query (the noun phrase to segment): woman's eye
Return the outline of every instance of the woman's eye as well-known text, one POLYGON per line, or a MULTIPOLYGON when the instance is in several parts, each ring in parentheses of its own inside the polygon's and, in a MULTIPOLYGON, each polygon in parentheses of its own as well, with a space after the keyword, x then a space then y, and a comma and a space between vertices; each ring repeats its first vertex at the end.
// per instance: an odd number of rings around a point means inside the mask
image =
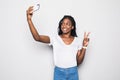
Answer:
POLYGON ((66 23, 62 23, 62 25, 72 26, 70 25, 72 24, 68 23, 64 24, 66 23))
POLYGON ((68 26, 71 26, 71 24, 69 23, 65 24, 68 26))

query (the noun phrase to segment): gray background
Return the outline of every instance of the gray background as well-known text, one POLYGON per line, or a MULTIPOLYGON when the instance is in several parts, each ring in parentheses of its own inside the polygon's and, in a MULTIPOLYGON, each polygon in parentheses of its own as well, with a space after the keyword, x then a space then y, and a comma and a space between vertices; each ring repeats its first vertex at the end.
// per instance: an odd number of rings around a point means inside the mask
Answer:
POLYGON ((57 29, 59 20, 66 14, 72 15, 75 19, 77 24, 77 32, 79 36, 83 37, 83 33, 86 31, 90 31, 91 32, 90 37, 90 41, 86 54, 84 61, 80 66, 79 69, 79 74, 80 80, 120 80, 120 35, 119 37, 120 31, 119 29, 120 25, 120 1, 118 0, 1 0, 0 3, 0 58, 0 80, 52 80, 53 78, 53 71, 54 67, 53 58, 52 48, 45 44, 38 42, 34 41, 34 39, 33 39, 26 20, 26 11, 29 6, 40 2, 41 6, 40 10, 34 13, 33 17, 33 21, 36 27, 36 28, 40 34, 48 35, 52 34, 57 33, 57 29))

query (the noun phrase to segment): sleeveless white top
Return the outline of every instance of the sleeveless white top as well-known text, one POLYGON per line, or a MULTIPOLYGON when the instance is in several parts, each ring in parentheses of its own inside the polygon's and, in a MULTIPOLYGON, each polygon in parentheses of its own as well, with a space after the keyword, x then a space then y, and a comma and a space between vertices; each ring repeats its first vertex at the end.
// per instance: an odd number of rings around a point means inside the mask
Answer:
POLYGON ((57 35, 58 36, 49 36, 50 38, 50 45, 54 46, 53 47, 54 62, 55 66, 57 66, 63 68, 68 68, 72 67, 77 66, 76 56, 77 54, 77 52, 80 48, 81 50, 82 45, 82 41, 79 37, 75 37, 71 44, 68 45, 64 43, 61 37, 57 35))

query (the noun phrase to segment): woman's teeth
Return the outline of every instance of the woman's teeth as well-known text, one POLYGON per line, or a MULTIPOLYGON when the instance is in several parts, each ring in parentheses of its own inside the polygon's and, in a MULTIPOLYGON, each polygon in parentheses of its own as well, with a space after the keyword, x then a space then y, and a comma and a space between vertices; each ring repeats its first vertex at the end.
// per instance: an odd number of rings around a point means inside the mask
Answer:
POLYGON ((65 31, 68 29, 63 29, 65 31))

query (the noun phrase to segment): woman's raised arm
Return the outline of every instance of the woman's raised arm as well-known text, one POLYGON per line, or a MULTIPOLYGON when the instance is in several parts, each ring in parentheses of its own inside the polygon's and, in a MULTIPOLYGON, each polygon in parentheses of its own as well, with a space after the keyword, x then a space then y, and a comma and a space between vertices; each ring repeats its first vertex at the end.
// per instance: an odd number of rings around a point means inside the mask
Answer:
POLYGON ((34 40, 45 43, 50 43, 50 39, 49 36, 43 35, 39 35, 39 34, 36 29, 32 21, 33 10, 33 6, 30 6, 26 12, 27 17, 27 21, 31 32, 34 39, 34 40))

